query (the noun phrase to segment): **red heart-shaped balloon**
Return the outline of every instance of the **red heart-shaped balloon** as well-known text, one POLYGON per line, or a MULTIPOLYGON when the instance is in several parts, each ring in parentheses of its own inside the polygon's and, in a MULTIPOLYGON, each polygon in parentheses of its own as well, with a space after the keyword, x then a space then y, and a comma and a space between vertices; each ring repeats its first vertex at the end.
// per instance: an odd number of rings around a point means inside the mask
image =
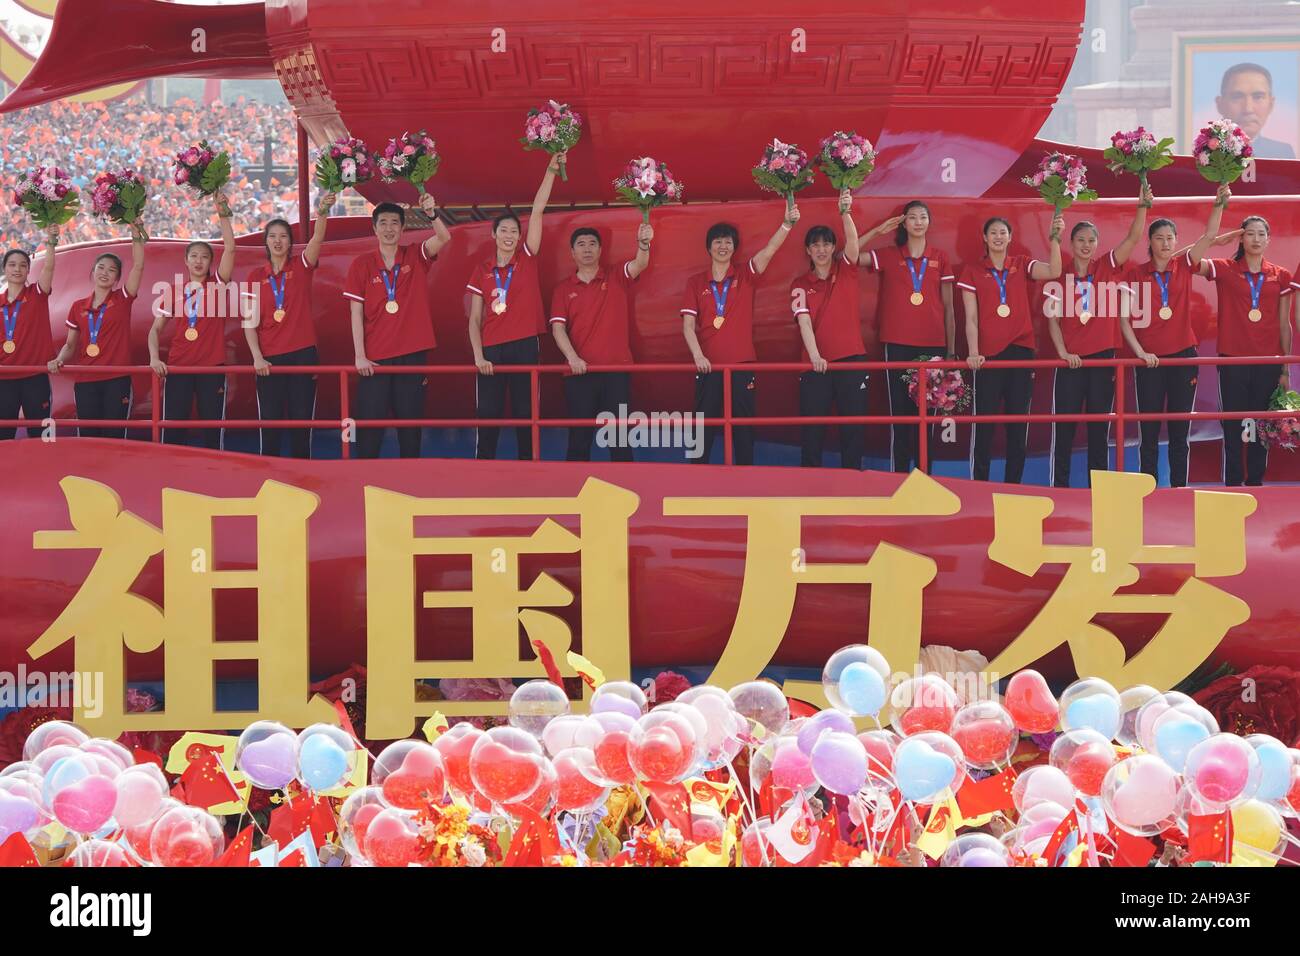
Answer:
POLYGON ((471 768, 480 793, 495 803, 504 803, 520 799, 532 791, 540 780, 541 772, 534 755, 514 750, 490 739, 476 747, 471 757, 471 768))
POLYGON ((1004 704, 1020 730, 1030 733, 1047 733, 1056 727, 1059 712, 1058 703, 1042 675, 1033 670, 1022 670, 1013 675, 1008 682, 1004 698, 1004 704))
POLYGON ((391 805, 405 809, 421 810, 430 802, 441 802, 445 789, 445 775, 442 761, 437 752, 429 747, 419 747, 411 750, 406 754, 400 767, 385 778, 382 787, 383 796, 391 805))

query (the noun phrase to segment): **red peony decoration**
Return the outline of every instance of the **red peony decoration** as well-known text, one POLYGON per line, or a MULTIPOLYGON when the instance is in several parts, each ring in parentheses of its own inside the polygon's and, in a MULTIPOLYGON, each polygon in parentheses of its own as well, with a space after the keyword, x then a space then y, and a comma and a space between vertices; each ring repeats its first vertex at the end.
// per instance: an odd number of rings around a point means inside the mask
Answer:
POLYGON ((1256 665, 1242 672, 1222 677, 1195 694, 1194 699, 1214 715, 1222 731, 1243 736, 1255 733, 1271 734, 1292 747, 1300 740, 1300 672, 1283 666, 1256 665))
POLYGON ((681 674, 671 671, 662 671, 654 678, 654 703, 664 703, 673 701, 692 686, 691 682, 681 674))

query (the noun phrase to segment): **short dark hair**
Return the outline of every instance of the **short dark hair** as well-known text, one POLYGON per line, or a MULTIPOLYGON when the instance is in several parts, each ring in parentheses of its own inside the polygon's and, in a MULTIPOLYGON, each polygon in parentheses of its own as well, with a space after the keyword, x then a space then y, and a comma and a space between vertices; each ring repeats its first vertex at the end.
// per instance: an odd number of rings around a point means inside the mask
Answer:
POLYGON ((500 214, 494 218, 491 232, 494 236, 500 224, 506 221, 514 221, 517 227, 522 231, 522 224, 518 215, 511 211, 507 211, 500 214))
POLYGON ((738 250, 740 242, 738 230, 734 225, 724 222, 718 222, 711 226, 707 232, 705 244, 706 250, 710 250, 714 241, 718 239, 730 238, 738 250))
POLYGON ((1099 235, 1099 231, 1094 223, 1090 221, 1084 220, 1079 222, 1071 229, 1070 238, 1072 240, 1076 237, 1079 232, 1085 229, 1091 229, 1099 235))
POLYGON ((1256 73, 1262 75, 1266 80, 1270 95, 1273 91, 1273 82, 1271 73, 1266 67, 1255 63, 1248 62, 1237 64, 1231 67, 1225 72, 1221 81, 1220 96, 1225 94, 1231 81, 1235 76, 1245 73, 1256 73))
POLYGON ((405 208, 393 202, 384 202, 377 205, 372 212, 372 226, 377 225, 378 218, 382 215, 388 213, 393 213, 397 215, 402 226, 405 226, 406 218, 405 208))
POLYGON ((804 243, 805 249, 817 242, 827 242, 833 245, 837 245, 837 240, 834 232, 830 227, 823 225, 817 225, 812 227, 807 231, 804 243))
POLYGON ((291 249, 293 245, 293 231, 290 223, 286 220, 282 218, 275 218, 268 222, 264 230, 264 245, 267 249, 268 258, 270 257, 269 248, 269 234, 272 228, 279 226, 283 228, 288 232, 291 249))
POLYGON ((10 258, 16 255, 21 256, 25 259, 28 266, 30 267, 31 257, 29 253, 21 249, 10 249, 5 253, 2 264, 0 262, 0 267, 6 266, 10 258))
MULTIPOLYGON (((908 235, 905 223, 900 223, 896 229, 894 240, 896 246, 901 247, 907 243, 908 239, 908 235)), ((927 204, 920 200, 911 200, 903 208, 901 215, 905 218, 910 211, 915 208, 920 208, 925 210, 928 217, 930 212, 927 204)))
POLYGON ((122 261, 117 255, 110 253, 103 253, 97 257, 92 265, 92 272, 97 265, 102 261, 107 260, 111 261, 114 265, 120 278, 122 272, 122 261))
POLYGON ((1171 228, 1176 238, 1177 232, 1177 227, 1173 220, 1166 218, 1159 218, 1150 224, 1148 231, 1148 257, 1152 255, 1152 249, 1151 240, 1157 230, 1166 227, 1171 228))
POLYGON ((573 231, 570 238, 570 243, 571 249, 575 247, 578 239, 586 236, 590 236, 596 239, 598 245, 601 245, 600 233, 594 228, 590 227, 580 227, 573 231))
MULTIPOLYGON (((1272 233, 1268 222, 1264 217, 1257 215, 1252 215, 1247 217, 1243 220, 1240 228, 1244 231, 1251 224, 1257 222, 1263 225, 1267 236, 1272 233)), ((1245 257, 1244 238, 1239 243, 1234 259, 1240 261, 1245 257)))

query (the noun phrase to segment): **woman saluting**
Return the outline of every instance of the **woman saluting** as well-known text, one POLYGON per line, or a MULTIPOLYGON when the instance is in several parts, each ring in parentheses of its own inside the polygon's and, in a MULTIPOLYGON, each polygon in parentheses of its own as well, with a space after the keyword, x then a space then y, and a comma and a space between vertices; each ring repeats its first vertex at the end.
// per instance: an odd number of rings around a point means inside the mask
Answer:
MULTIPOLYGON (((1035 354, 1035 340, 1029 306, 1030 282, 1057 278, 1061 273, 1060 235, 1064 227, 1063 217, 1057 216, 1052 220, 1047 263, 1024 255, 1009 255, 1012 230, 1008 220, 995 216, 984 223, 983 233, 986 252, 982 262, 965 266, 957 283, 963 294, 970 368, 974 370, 975 415, 994 415, 1005 409, 1006 414, 1028 414, 1032 396, 1033 370, 1029 368, 983 369, 985 361, 1031 360, 1035 354)), ((1006 425, 1005 483, 1021 483, 1023 472, 1028 423, 1006 425)), ((988 480, 994 425, 975 425, 972 455, 972 479, 988 480)))

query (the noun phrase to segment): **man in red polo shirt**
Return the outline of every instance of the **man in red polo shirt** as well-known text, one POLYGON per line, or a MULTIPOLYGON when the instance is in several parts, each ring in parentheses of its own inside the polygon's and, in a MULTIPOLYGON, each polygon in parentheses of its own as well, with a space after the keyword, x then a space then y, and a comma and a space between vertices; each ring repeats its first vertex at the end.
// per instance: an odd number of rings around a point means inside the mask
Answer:
MULTIPOLYGON (((573 371, 564 383, 568 415, 572 418, 593 418, 602 411, 625 416, 630 400, 629 373, 617 371, 588 372, 588 365, 628 365, 633 362, 630 346, 630 308, 633 282, 648 265, 653 228, 644 222, 637 233, 638 252, 634 259, 611 271, 602 267, 600 234, 593 228, 578 228, 571 234, 571 250, 577 271, 553 290, 550 317, 552 335, 573 371)), ((569 431, 567 461, 590 461, 593 428, 571 427, 569 431)), ((609 448, 612 461, 633 461, 632 449, 616 442, 609 448)))
MULTIPOLYGON (((692 276, 687 283, 682 306, 683 334, 698 371, 696 379, 696 411, 708 418, 720 418, 724 410, 724 385, 721 372, 712 371, 712 364, 737 364, 757 361, 752 338, 753 301, 756 283, 801 216, 797 206, 792 206, 768 243, 740 268, 732 261, 740 243, 737 229, 729 223, 716 223, 707 231, 706 246, 710 259, 710 270, 692 276)), ((755 417, 754 373, 741 370, 732 370, 732 416, 755 417)), ((753 428, 733 428, 734 460, 737 464, 753 464, 753 428)), ((719 427, 705 428, 703 451, 696 463, 707 463, 719 427)))
MULTIPOLYGON (((539 336, 546 328, 536 261, 542 235, 543 215, 564 154, 552 156, 531 208, 527 233, 524 237, 519 218, 511 211, 495 218, 492 231, 494 247, 491 255, 477 264, 466 285, 470 298, 468 332, 478 375, 476 393, 478 418, 529 418, 532 413, 531 377, 524 373, 502 374, 498 366, 537 364, 539 352, 539 336), (505 415, 508 391, 510 412, 505 415)), ((496 459, 500 428, 487 427, 478 429, 476 458, 496 459)), ((532 460, 531 427, 516 427, 518 460, 532 460)))
MULTIPOLYGON (((433 223, 433 235, 420 244, 399 244, 405 225, 405 209, 391 202, 376 206, 371 217, 379 248, 354 259, 343 293, 349 299, 356 366, 360 374, 354 407, 358 420, 384 418, 411 419, 423 416, 427 377, 412 373, 374 373, 377 366, 427 365, 427 355, 436 345, 427 298, 428 268, 452 236, 446 226, 436 215, 436 201, 427 193, 421 196, 420 206, 433 223)), ((397 428, 400 458, 419 457, 422 431, 419 427, 397 428)), ((378 458, 384 430, 364 427, 358 434, 358 457, 378 458)))

